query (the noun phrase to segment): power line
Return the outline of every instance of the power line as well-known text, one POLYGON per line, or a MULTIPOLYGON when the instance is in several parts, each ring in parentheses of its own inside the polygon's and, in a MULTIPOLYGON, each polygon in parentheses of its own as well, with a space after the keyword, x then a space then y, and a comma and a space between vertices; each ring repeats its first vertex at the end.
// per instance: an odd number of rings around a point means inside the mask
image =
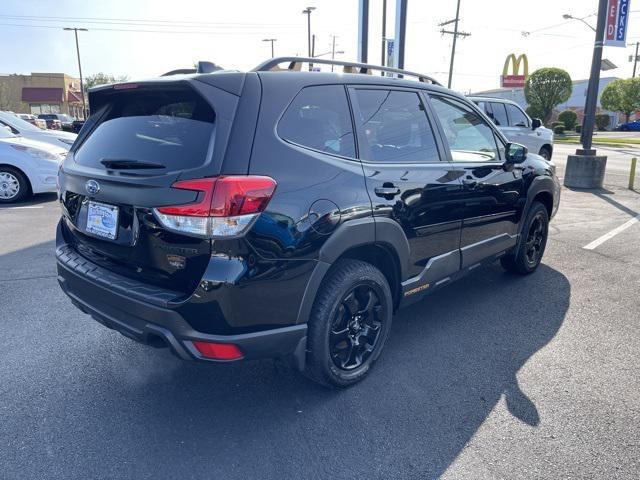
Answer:
MULTIPOLYGON (((163 30, 141 29, 126 29, 110 28, 92 27, 92 31, 105 31, 120 32, 143 33, 158 33, 181 34, 223 35, 250 35, 263 36, 266 32, 266 30, 257 30, 252 32, 218 31, 218 32, 210 30, 163 30)), ((32 28, 45 28, 58 30, 65 27, 62 25, 46 25, 26 24, 4 23, 0 23, 0 26, 6 26, 32 28)))

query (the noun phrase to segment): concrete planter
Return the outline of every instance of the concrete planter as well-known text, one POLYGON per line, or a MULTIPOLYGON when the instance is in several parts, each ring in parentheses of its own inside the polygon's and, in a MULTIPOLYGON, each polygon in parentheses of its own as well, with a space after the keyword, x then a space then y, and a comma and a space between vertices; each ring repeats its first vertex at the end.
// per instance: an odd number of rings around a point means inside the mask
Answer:
POLYGON ((607 160, 607 156, 585 155, 569 155, 567 161, 564 179, 564 185, 568 187, 590 189, 598 189, 603 187, 605 173, 607 160))

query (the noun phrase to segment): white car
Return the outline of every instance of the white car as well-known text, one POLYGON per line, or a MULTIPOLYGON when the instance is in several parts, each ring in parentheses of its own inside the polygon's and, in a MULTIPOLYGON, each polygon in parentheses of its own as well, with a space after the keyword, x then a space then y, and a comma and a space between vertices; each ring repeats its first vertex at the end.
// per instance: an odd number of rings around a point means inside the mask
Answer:
POLYGON ((35 126, 11 113, 0 111, 0 127, 4 126, 9 127, 14 134, 19 135, 27 139, 34 140, 65 148, 68 151, 78 135, 73 133, 56 130, 44 130, 35 126))
POLYGON ((24 200, 31 194, 56 191, 57 175, 60 164, 67 154, 67 149, 38 141, 28 139, 11 133, 9 128, 0 125, 0 203, 10 203, 24 200))
POLYGON ((468 98, 476 103, 480 108, 498 127, 508 140, 525 146, 530 152, 538 154, 547 160, 551 160, 553 152, 553 145, 554 135, 552 130, 544 127, 539 119, 531 119, 527 114, 517 103, 504 99, 487 97, 471 96, 468 98))

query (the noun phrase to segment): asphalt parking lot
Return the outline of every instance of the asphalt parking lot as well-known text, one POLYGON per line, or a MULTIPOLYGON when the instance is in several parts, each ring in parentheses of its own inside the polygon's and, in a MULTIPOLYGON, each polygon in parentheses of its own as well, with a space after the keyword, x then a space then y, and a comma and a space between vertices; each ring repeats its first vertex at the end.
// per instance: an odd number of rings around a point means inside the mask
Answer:
MULTIPOLYGON (((0 209, 0 479, 151 478, 305 478, 433 479, 638 478, 640 455, 640 222, 635 222, 591 249, 584 248, 640 214, 640 193, 627 190, 608 175, 606 189, 594 192, 564 190, 559 215, 554 219, 543 264, 535 274, 524 278, 507 275, 496 265, 482 270, 397 314, 388 345, 372 374, 363 382, 344 392, 324 390, 285 366, 270 361, 210 367, 181 362, 166 351, 144 347, 96 323, 73 307, 57 286, 54 261, 54 229, 59 211, 54 195, 44 195, 17 207, 0 209)), ((555 151, 560 174, 563 167, 562 148, 555 151)))

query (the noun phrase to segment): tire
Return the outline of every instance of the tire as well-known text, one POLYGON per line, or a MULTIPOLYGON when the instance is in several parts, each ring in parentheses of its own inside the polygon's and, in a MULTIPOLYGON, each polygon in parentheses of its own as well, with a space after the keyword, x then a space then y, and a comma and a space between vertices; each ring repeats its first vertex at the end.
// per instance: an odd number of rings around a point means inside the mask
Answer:
POLYGON ((0 166, 0 204, 7 203, 12 203, 22 201, 30 195, 30 185, 25 175, 18 169, 8 166, 0 166))
POLYGON ((531 206, 528 213, 522 230, 522 234, 516 251, 501 258, 501 263, 504 269, 509 272, 524 275, 531 274, 537 269, 541 262, 546 246, 548 234, 549 218, 546 207, 541 203, 536 201, 531 206))
POLYGON ((539 155, 543 157, 546 160, 551 160, 551 151, 546 147, 542 147, 540 150, 539 155))
POLYGON ((385 276, 371 264, 359 260, 345 259, 337 262, 319 289, 308 324, 307 352, 305 374, 313 380, 323 385, 336 388, 346 388, 362 380, 370 370, 382 351, 390 330, 393 312, 391 291, 385 276))

